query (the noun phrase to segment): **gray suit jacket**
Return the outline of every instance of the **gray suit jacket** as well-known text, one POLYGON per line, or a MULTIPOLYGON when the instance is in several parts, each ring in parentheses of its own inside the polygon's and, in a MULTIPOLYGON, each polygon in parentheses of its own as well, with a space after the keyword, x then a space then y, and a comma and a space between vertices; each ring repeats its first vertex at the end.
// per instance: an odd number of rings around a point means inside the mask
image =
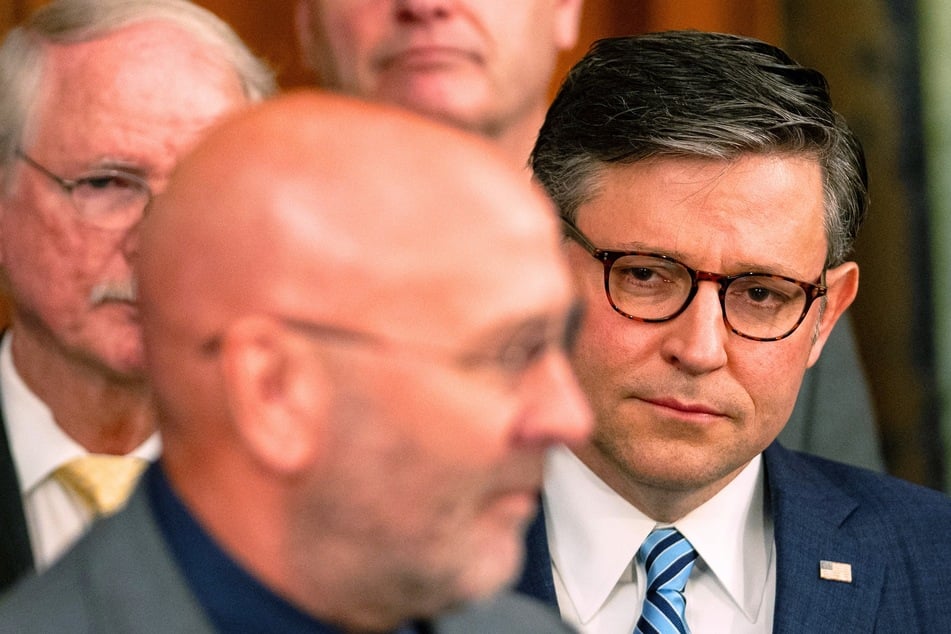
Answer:
POLYGON ((806 372, 793 413, 779 436, 779 440, 784 447, 881 472, 886 471, 872 397, 860 360, 860 356, 848 312, 834 328, 817 363, 806 372))
MULTIPOLYGON (((122 512, 101 522, 66 556, 42 576, 26 578, 0 601, 0 633, 35 634, 125 634, 210 633, 214 631, 189 589, 154 519, 145 489, 141 485, 122 512)), ((437 619, 432 625, 432 632, 440 634, 570 632, 554 613, 540 604, 505 592, 494 599, 437 619)))

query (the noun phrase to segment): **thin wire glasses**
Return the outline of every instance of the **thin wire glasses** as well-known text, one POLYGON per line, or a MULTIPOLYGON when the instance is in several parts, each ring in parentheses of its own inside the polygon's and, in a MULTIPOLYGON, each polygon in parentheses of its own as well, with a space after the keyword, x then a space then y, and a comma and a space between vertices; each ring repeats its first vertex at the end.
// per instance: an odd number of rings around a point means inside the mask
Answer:
POLYGON ((561 218, 568 235, 603 264, 605 289, 608 301, 616 312, 630 319, 646 322, 661 322, 673 319, 685 310, 696 295, 699 282, 710 281, 719 285, 719 298, 725 323, 731 331, 745 338, 760 341, 773 341, 785 338, 796 330, 816 299, 825 295, 824 271, 815 284, 769 273, 750 272, 728 275, 696 270, 666 255, 646 252, 606 250, 597 247, 569 220, 561 218))
POLYGON ((147 182, 140 177, 130 173, 113 169, 98 169, 81 175, 73 181, 57 175, 36 161, 21 150, 17 148, 16 155, 27 164, 57 183, 68 195, 80 219, 87 224, 104 229, 125 229, 137 223, 143 216, 145 210, 153 195, 147 182))
MULTIPOLYGON (((397 350, 434 361, 452 364, 463 370, 486 370, 506 386, 514 387, 529 370, 552 353, 565 354, 572 348, 580 327, 583 310, 580 302, 571 307, 563 323, 553 321, 530 319, 518 326, 511 332, 507 330, 495 341, 472 351, 451 350, 435 344, 431 345, 393 340, 377 334, 322 322, 283 316, 274 316, 287 326, 313 338, 329 340, 354 345, 368 345, 392 351, 397 350)), ((219 332, 201 343, 201 350, 206 354, 215 355, 220 349, 222 340, 219 332)))

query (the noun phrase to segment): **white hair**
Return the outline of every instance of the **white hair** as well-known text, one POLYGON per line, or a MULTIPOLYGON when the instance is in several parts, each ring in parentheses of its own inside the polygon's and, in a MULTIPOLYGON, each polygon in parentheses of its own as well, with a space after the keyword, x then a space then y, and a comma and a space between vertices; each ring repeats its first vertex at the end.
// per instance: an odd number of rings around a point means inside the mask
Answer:
POLYGON ((55 0, 38 10, 22 25, 10 31, 0 48, 0 130, 0 168, 7 176, 3 179, 9 184, 9 166, 15 158, 15 152, 22 141, 29 121, 31 106, 35 101, 40 87, 45 57, 44 43, 73 43, 94 40, 133 24, 145 21, 160 21, 177 26, 213 50, 236 74, 249 101, 260 101, 277 91, 273 73, 266 63, 255 56, 228 25, 213 13, 186 0, 55 0))

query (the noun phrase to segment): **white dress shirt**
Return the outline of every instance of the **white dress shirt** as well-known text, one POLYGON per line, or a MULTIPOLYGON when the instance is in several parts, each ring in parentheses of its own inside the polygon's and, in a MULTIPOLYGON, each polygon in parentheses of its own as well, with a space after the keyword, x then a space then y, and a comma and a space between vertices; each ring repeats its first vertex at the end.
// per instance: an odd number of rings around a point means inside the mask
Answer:
MULTIPOLYGON (((35 564, 38 571, 44 571, 83 534, 93 519, 92 514, 76 495, 62 486, 52 475, 56 469, 67 462, 89 453, 60 429, 47 406, 26 385, 14 366, 11 348, 12 332, 8 330, 0 344, 0 397, 10 448, 18 477, 35 564)), ((129 454, 152 461, 158 457, 161 447, 158 435, 154 434, 129 454)))
MULTIPOLYGON (((548 455, 544 491, 545 517, 556 592, 562 617, 584 634, 631 634, 639 616, 646 591, 646 570, 634 560, 637 551, 649 532, 660 525, 621 498, 565 447, 554 448, 548 455)), ((761 456, 757 456, 735 479, 709 501, 673 524, 691 543, 699 555, 685 588, 687 624, 693 634, 771 633, 775 598, 775 549, 771 519, 765 507, 761 456)))

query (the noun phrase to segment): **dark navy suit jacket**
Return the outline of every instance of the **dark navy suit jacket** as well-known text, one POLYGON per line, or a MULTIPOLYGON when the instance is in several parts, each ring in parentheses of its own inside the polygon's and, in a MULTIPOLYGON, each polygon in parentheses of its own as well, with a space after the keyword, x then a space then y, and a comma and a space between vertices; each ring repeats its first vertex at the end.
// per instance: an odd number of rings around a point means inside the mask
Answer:
MULTIPOLYGON (((845 633, 904 632, 947 634, 951 631, 951 497, 893 478, 784 449, 775 442, 763 454, 769 505, 774 522, 777 559, 777 583, 773 633, 825 632, 845 633), (851 564, 852 583, 824 580, 819 575, 820 559, 851 564)), ((527 534, 527 564, 517 589, 557 607, 544 519, 540 513, 527 534)))
POLYGON ((20 487, 7 436, 5 424, 0 411, 0 594, 9 587, 20 577, 33 570, 34 564, 23 505, 20 492, 20 487))

